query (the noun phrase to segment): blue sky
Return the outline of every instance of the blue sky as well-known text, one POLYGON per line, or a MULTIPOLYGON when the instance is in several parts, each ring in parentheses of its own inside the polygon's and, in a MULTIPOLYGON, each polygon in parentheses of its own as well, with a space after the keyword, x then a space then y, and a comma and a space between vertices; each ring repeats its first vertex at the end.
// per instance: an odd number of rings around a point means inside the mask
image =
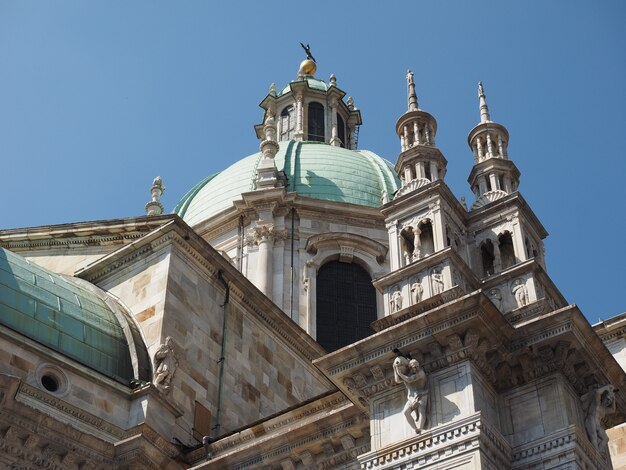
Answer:
POLYGON ((341 2, 319 1, 299 8, 295 2, 123 1, 0 1, 0 158, 2 162, 0 228, 13 228, 142 215, 153 176, 162 175, 167 189, 162 201, 170 211, 187 190, 206 175, 222 169, 259 148, 253 128, 263 117, 259 104, 273 81, 280 88, 294 78, 303 55, 299 42, 310 43, 318 64, 318 78, 336 74, 339 87, 353 96, 364 117, 358 144, 394 162, 400 149, 393 124, 406 107, 406 68, 414 70, 419 105, 438 119, 437 144, 448 160, 447 182, 457 196, 473 200, 466 180, 473 162, 466 135, 479 120, 476 83, 484 81, 492 118, 510 131, 509 154, 522 173, 520 191, 551 235, 546 240, 547 271, 570 303, 577 303, 592 322, 624 312, 626 250, 625 246, 626 63, 626 3, 622 1, 481 1, 341 2))

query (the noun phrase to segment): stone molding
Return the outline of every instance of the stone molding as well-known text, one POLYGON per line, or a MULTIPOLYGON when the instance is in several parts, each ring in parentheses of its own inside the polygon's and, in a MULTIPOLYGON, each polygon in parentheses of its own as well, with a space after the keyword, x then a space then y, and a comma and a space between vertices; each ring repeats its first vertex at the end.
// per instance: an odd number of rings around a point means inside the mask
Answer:
POLYGON ((432 297, 427 298, 398 312, 384 317, 377 320, 372 323, 372 329, 376 332, 380 331, 408 320, 421 314, 460 298, 465 295, 462 289, 458 287, 454 287, 432 297))
POLYGON ((83 246, 102 246, 113 245, 139 239, 151 231, 178 217, 174 215, 157 216, 121 219, 116 219, 109 221, 83 222, 79 223, 45 226, 23 229, 0 230, 0 246, 13 250, 83 246))
POLYGON ((370 351, 352 360, 343 363, 339 366, 331 369, 326 374, 331 377, 335 376, 369 362, 374 361, 382 356, 391 354, 394 349, 409 346, 426 338, 431 337, 435 334, 450 329, 454 329, 458 325, 480 316, 480 310, 471 310, 452 318, 450 318, 435 324, 414 331, 411 335, 404 337, 393 344, 387 344, 370 351))
POLYGON ((550 434, 550 436, 536 440, 531 443, 515 447, 512 452, 511 468, 528 468, 538 464, 537 459, 549 457, 551 460, 572 461, 579 460, 571 455, 573 452, 586 461, 585 464, 593 468, 604 469, 608 470, 612 468, 611 464, 589 442, 583 428, 572 425, 568 427, 550 434))
MULTIPOLYGON (((321 400, 319 404, 311 406, 306 406, 292 412, 288 413, 286 417, 283 415, 265 422, 260 425, 265 433, 273 431, 277 429, 285 427, 297 421, 328 410, 341 405, 348 403, 348 399, 344 395, 339 392, 335 392, 334 394, 321 400)), ((211 446, 211 451, 215 454, 226 451, 232 448, 258 438, 254 427, 241 432, 218 441, 211 446)))
POLYGON ((22 382, 19 386, 15 397, 15 401, 35 409, 62 422, 71 422, 73 427, 85 433, 92 435, 109 443, 113 443, 120 439, 128 437, 127 432, 103 419, 96 416, 32 386, 22 382))
POLYGON ((314 255, 321 251, 332 249, 337 249, 342 252, 346 249, 352 249, 352 257, 355 250, 364 252, 375 258, 379 264, 384 263, 388 251, 387 247, 380 243, 367 237, 357 234, 338 232, 329 232, 311 236, 306 243, 305 250, 309 253, 314 255))
POLYGON ((511 457, 511 451, 510 446, 504 437, 492 426, 483 419, 480 412, 443 425, 401 442, 387 446, 383 449, 359 456, 360 469, 392 468, 396 470, 407 470, 458 457, 460 455, 483 448, 502 466, 499 468, 506 468, 510 465, 511 457))

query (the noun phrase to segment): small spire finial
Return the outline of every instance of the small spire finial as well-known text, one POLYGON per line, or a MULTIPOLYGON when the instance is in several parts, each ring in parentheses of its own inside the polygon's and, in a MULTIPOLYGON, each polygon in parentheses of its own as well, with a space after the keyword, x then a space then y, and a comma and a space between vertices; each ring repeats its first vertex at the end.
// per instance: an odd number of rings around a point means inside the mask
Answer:
POLYGON ((164 209, 162 204, 160 202, 160 198, 165 190, 161 177, 157 176, 153 181, 151 189, 151 195, 152 199, 145 206, 146 213, 148 216, 157 215, 161 215, 164 209))
POLYGON ((271 83, 269 90, 269 95, 274 96, 276 96, 276 85, 275 83, 271 83))
POLYGON ((333 74, 331 74, 330 77, 329 82, 330 80, 330 86, 336 86, 336 76, 333 74))
POLYGON ((414 76, 413 72, 409 69, 406 76, 407 80, 408 88, 408 111, 414 111, 418 110, 418 105, 417 98, 415 90, 414 76))
POLYGON ((478 91, 480 107, 480 113, 481 123, 490 122, 490 117, 483 85, 481 80, 478 83, 478 91))

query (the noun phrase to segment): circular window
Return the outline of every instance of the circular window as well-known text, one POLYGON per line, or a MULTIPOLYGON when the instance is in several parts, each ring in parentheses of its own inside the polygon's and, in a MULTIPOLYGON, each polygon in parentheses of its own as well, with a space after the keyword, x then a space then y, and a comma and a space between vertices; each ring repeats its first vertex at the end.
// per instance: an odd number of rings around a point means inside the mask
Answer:
POLYGON ((45 390, 56 395, 65 395, 69 390, 69 382, 65 373, 57 366, 49 364, 42 364, 37 369, 35 376, 39 385, 45 390))
POLYGON ((41 383, 45 389, 51 392, 55 392, 59 389, 59 385, 58 381, 53 375, 49 374, 46 374, 41 377, 41 383))

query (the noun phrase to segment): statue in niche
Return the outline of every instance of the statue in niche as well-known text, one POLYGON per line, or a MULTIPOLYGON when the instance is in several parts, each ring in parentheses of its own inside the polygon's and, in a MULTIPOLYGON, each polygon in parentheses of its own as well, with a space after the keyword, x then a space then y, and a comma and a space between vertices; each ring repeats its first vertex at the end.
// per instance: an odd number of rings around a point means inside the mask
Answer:
POLYGON ((411 286, 411 295, 413 303, 414 305, 422 300, 423 290, 422 284, 416 281, 411 286))
POLYGON ((428 379, 423 369, 417 360, 403 355, 397 349, 393 351, 398 355, 393 362, 394 378, 396 383, 404 383, 407 390, 407 400, 403 409, 403 412, 409 424, 415 431, 418 435, 423 430, 426 422, 426 415, 428 400, 428 379))
POLYGON ((390 303, 390 309, 391 313, 394 313, 402 309, 402 294, 399 288, 395 288, 397 289, 391 294, 390 303))
POLYGON ((176 370, 178 362, 175 356, 173 346, 173 339, 169 336, 165 338, 165 343, 160 346, 154 354, 153 365, 154 368, 153 383, 157 388, 165 393, 169 393, 171 381, 176 370))
POLYGON ((618 390, 610 384, 591 391, 582 396, 581 399, 585 416, 585 426, 588 437, 591 443, 599 450, 602 451, 608 442, 608 437, 605 430, 604 420, 607 415, 614 413, 616 409, 615 394, 618 390))
POLYGON ((432 270, 431 275, 432 290, 432 294, 435 295, 442 293, 444 289, 444 285, 443 276, 441 268, 436 268, 432 270))
POLYGON ((495 288, 494 288, 489 291, 488 296, 491 301, 498 309, 499 310, 501 310, 501 307, 502 297, 499 289, 495 288))
POLYGON ((517 305, 517 308, 521 308, 528 304, 528 293, 527 288, 523 279, 516 279, 513 283, 511 292, 514 294, 517 305))

